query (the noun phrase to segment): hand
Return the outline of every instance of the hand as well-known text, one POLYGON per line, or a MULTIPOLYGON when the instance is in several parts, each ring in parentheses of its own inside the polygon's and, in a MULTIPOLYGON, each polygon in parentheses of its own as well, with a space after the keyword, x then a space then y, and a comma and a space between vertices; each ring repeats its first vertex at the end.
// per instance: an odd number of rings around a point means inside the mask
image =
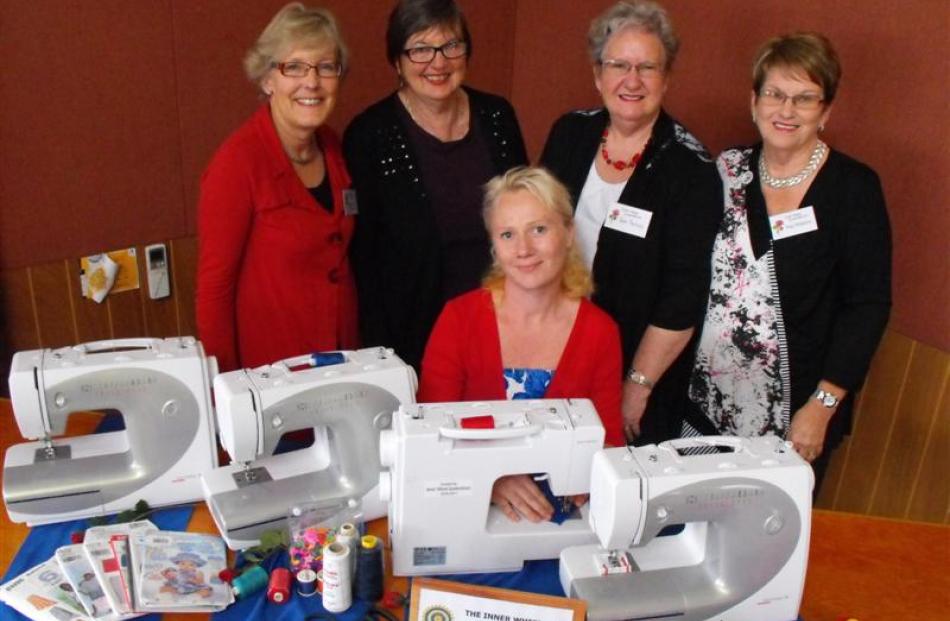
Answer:
POLYGON ((806 461, 813 462, 822 452, 828 424, 834 411, 823 406, 815 398, 810 400, 793 415, 787 439, 792 442, 794 448, 806 461))
POLYGON ((570 496, 570 498, 575 507, 580 507, 587 503, 589 499, 589 494, 579 494, 570 496))
POLYGON ((492 491, 491 502, 500 508, 511 521, 518 522, 523 517, 532 522, 540 522, 548 520, 553 516, 554 511, 547 499, 529 475, 513 475, 499 478, 495 483, 492 491))
POLYGON ((623 393, 621 407, 624 434, 628 442, 632 442, 640 433, 640 423, 646 409, 651 389, 626 379, 623 385, 623 393))

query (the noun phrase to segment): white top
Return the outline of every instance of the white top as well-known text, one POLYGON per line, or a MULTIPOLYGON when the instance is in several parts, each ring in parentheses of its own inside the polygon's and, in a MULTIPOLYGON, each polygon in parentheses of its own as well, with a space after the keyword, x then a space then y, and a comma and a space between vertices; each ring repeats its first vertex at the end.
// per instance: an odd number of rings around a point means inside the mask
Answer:
POLYGON ((575 237, 578 244, 580 253, 588 269, 592 270, 593 263, 596 252, 600 232, 609 210, 618 200, 626 182, 612 183, 605 182, 596 171, 596 161, 592 161, 588 175, 580 194, 574 216, 575 232, 575 237))

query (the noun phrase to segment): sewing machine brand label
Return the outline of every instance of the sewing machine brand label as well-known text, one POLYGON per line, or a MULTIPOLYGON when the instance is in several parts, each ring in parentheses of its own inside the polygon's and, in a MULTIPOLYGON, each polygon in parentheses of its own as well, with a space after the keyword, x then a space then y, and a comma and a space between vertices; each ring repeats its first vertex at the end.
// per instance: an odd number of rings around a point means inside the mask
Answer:
POLYGON ((473 485, 471 480, 438 480, 424 482, 424 497, 429 498, 434 498, 460 496, 471 496, 473 485))
POLYGON ((413 548, 413 566, 423 566, 446 565, 446 547, 441 546, 439 547, 417 547, 413 548))

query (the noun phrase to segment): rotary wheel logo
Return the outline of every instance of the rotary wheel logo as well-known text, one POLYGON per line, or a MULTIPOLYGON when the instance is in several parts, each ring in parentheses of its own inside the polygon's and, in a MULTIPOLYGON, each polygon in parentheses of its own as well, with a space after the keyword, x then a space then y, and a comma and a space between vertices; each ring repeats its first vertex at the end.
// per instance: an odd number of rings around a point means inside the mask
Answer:
POLYGON ((449 610, 442 606, 436 605, 426 608, 422 616, 422 621, 452 621, 452 615, 449 610))

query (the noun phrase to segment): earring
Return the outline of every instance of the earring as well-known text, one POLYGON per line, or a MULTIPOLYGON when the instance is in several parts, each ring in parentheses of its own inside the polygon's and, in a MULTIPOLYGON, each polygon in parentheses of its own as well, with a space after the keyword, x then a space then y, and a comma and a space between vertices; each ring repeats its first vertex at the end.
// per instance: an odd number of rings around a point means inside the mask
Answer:
POLYGON ((755 113, 753 113, 752 116, 752 121, 755 125, 757 122, 757 117, 755 113))
POLYGON ((818 129, 819 132, 823 132, 825 129, 825 127, 823 123, 821 124, 819 124, 818 129))

